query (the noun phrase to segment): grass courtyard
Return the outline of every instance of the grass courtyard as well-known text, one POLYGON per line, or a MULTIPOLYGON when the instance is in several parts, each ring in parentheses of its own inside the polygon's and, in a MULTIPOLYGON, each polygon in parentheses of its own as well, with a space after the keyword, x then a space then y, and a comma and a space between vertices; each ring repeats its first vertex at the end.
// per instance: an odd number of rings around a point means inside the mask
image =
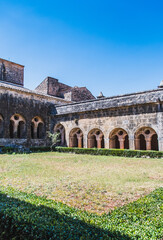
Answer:
POLYGON ((15 189, 28 193, 33 193, 39 196, 43 196, 50 199, 67 204, 69 206, 99 214, 107 213, 116 207, 122 206, 139 198, 148 194, 157 188, 163 186, 163 159, 133 158, 129 158, 106 156, 79 155, 63 153, 49 152, 47 153, 19 154, 16 155, 12 154, 11 155, 5 154, 0 156, 0 185, 7 187, 9 186, 15 189))

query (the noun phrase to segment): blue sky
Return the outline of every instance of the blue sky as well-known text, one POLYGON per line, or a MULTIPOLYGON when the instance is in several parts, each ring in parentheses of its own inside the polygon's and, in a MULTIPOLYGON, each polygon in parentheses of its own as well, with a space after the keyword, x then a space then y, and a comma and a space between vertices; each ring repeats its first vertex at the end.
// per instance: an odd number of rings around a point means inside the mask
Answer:
POLYGON ((96 97, 101 90, 105 96, 109 96, 152 89, 156 88, 163 78, 163 1, 149 1, 139 0, 135 1, 123 0, 124 1, 116 0, 112 1, 108 0, 81 0, 68 0, 48 1, 36 0, 19 1, 13 0, 0 0, 0 57, 25 65, 25 87, 33 89, 47 76, 55 77, 66 84, 73 86, 86 86, 96 97))

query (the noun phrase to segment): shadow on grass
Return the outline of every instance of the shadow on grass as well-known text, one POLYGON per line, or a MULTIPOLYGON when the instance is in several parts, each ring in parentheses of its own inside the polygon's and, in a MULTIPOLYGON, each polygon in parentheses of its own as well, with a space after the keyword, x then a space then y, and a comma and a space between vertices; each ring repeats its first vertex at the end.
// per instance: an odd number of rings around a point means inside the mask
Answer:
MULTIPOLYGON (((7 240, 14 239, 12 240, 39 239, 44 239, 42 240, 51 239, 65 239, 88 240, 90 239, 95 240, 106 239, 111 240, 116 239, 127 240, 131 239, 130 237, 123 235, 119 232, 110 231, 102 229, 102 226, 98 227, 90 224, 89 221, 93 217, 94 219, 97 215, 90 215, 86 213, 83 213, 84 217, 88 223, 87 223, 79 218, 82 214, 80 211, 70 208, 65 205, 61 204, 57 204, 52 207, 50 207, 42 205, 33 204, 14 198, 0 192, 0 240, 7 240)), ((33 202, 36 202, 38 198, 35 196, 29 195, 33 202)), ((43 200, 49 202, 49 206, 53 202, 45 199, 43 200)), ((24 193, 24 197, 28 198, 28 195, 24 193)))

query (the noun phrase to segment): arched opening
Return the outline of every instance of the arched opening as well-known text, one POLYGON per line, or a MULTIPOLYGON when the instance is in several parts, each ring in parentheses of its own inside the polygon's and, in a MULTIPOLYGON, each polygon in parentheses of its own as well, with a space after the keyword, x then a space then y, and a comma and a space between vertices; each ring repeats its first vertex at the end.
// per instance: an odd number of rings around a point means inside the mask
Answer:
POLYGON ((88 147, 93 148, 97 148, 97 143, 96 136, 94 135, 92 136, 90 136, 89 140, 89 144, 90 146, 88 147))
POLYGON ((34 139, 43 139, 45 136, 45 132, 44 123, 42 119, 40 118, 42 117, 36 116, 32 119, 31 126, 31 138, 34 139))
POLYGON ((104 140, 104 136, 101 130, 97 129, 92 129, 88 134, 88 148, 104 148, 104 143, 105 145, 104 140))
POLYGON ((157 134, 155 134, 152 136, 151 143, 151 150, 159 151, 158 150, 158 139, 157 134))
POLYGON ((10 138, 14 138, 14 121, 12 120, 10 120, 9 133, 10 131, 10 138))
POLYGON ((25 138, 25 123, 22 121, 21 120, 18 124, 17 137, 18 138, 25 138))
POLYGON ((83 148, 83 133, 80 128, 74 128, 76 129, 72 129, 69 136, 69 145, 70 147, 74 147, 83 148))
POLYGON ((118 149, 120 148, 120 145, 119 140, 117 135, 115 135, 115 140, 114 138, 115 144, 115 148, 118 149))
POLYGON ((59 133, 58 138, 58 140, 57 145, 60 146, 64 146, 65 144, 65 129, 63 125, 59 123, 60 124, 57 124, 54 128, 54 133, 57 132, 55 133, 59 133))
POLYGON ((31 138, 34 139, 34 123, 32 121, 31 126, 31 138))
POLYGON ((109 139, 109 146, 110 148, 121 149, 129 149, 129 140, 127 132, 124 129, 120 128, 116 128, 118 129, 114 129, 110 134, 109 139))
POLYGON ((44 138, 44 126, 42 122, 41 121, 38 125, 37 130, 37 138, 40 139, 44 138))
POLYGON ((125 137, 124 147, 125 149, 129 149, 129 138, 127 134, 125 137))
POLYGON ((143 127, 139 129, 138 129, 135 134, 135 149, 138 150, 157 150, 158 152, 158 138, 157 134, 154 129, 153 129, 149 127, 143 127))
POLYGON ((10 119, 10 123, 9 128, 10 138, 25 138, 26 136, 26 123, 24 117, 19 114, 14 114, 10 119))
POLYGON ((140 143, 140 150, 146 150, 146 142, 145 138, 143 134, 141 134, 139 135, 140 143))
POLYGON ((4 130, 4 121, 2 115, 0 115, 0 138, 3 138, 4 130))

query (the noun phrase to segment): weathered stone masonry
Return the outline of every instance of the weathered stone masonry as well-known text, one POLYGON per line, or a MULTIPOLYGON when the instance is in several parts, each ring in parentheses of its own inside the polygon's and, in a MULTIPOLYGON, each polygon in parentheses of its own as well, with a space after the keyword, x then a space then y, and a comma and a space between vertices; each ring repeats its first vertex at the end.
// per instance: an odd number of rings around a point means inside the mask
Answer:
MULTIPOLYGON (((78 103, 68 104, 60 106, 56 106, 53 110, 53 125, 62 124, 66 131, 66 142, 68 146, 73 146, 72 141, 71 133, 73 129, 81 129, 83 136, 83 147, 95 147, 116 148, 145 149, 163 150, 163 89, 158 89, 156 90, 143 92, 114 97, 95 100, 78 103), (89 137, 93 129, 95 133, 93 135, 96 139, 97 143, 93 143, 93 137, 89 137), (142 145, 145 140, 147 146, 141 146, 139 137, 140 136, 142 145), (118 136, 118 142, 116 145, 116 139, 118 136), (157 137, 158 139, 158 148, 157 145, 157 137), (153 145, 151 147, 151 140, 153 145)), ((77 147, 77 144, 73 145, 77 147)))
POLYGON ((29 146, 45 146, 49 144, 46 132, 48 131, 60 133, 60 140, 59 144, 63 146, 77 147, 117 148, 125 149, 159 150, 163 151, 163 89, 161 84, 159 89, 154 90, 106 98, 102 96, 96 100, 86 87, 71 87, 60 82, 56 79, 48 77, 33 91, 23 87, 24 77, 24 66, 0 59, 0 146, 5 145, 10 145, 14 144, 29 146))

